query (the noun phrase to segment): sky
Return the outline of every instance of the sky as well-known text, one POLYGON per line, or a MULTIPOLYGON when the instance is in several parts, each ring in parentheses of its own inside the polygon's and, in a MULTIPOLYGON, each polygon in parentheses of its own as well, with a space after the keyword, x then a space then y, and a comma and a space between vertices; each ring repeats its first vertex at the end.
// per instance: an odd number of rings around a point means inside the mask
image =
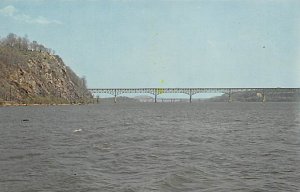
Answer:
POLYGON ((147 0, 0 0, 0 36, 4 37, 9 33, 14 33, 20 36, 28 35, 30 40, 35 40, 54 50, 80 77, 85 76, 89 88, 127 88, 152 87, 300 87, 300 0, 147 0))

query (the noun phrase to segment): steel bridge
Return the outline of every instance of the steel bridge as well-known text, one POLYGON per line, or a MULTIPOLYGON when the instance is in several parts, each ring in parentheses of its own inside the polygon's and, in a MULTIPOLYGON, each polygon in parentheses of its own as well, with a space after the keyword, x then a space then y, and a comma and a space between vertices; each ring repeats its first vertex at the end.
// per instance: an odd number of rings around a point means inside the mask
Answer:
POLYGON ((117 96, 126 93, 133 93, 150 94, 154 95, 154 101, 156 104, 157 100, 157 96, 166 93, 181 93, 189 95, 189 102, 192 102, 192 96, 199 93, 223 93, 228 95, 228 101, 232 101, 232 94, 236 93, 237 92, 245 92, 249 91, 254 92, 261 94, 262 100, 263 102, 266 101, 266 94, 271 93, 279 92, 290 93, 300 93, 300 88, 90 88, 92 89, 87 89, 93 94, 101 93, 108 94, 114 96, 114 102, 116 102, 117 96))

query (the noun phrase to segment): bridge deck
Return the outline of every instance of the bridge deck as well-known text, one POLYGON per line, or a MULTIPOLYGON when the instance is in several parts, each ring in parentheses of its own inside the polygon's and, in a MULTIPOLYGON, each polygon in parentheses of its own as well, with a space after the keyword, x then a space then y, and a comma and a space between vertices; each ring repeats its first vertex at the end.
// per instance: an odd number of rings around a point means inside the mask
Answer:
POLYGON ((87 89, 93 93, 103 93, 110 94, 114 96, 116 96, 125 93, 146 93, 155 95, 159 95, 165 93, 182 93, 190 95, 193 95, 199 93, 221 93, 230 94, 236 92, 255 91, 259 93, 281 92, 283 92, 300 93, 300 88, 96 88, 92 89, 87 89))

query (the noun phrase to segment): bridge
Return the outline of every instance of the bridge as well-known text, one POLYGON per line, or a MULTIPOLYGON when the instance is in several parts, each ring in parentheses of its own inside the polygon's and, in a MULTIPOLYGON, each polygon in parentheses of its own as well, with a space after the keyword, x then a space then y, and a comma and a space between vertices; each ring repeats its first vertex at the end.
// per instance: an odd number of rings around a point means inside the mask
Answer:
POLYGON ((150 94, 154 95, 154 101, 156 104, 157 100, 157 96, 166 93, 181 93, 189 95, 189 101, 191 104, 192 100, 192 96, 199 93, 220 93, 227 94, 228 96, 228 102, 232 101, 232 94, 239 92, 245 92, 250 91, 255 92, 261 95, 263 103, 265 100, 266 102, 266 94, 269 93, 281 92, 288 93, 300 93, 300 88, 90 88, 92 89, 88 89, 92 94, 96 94, 98 93, 105 94, 109 94, 113 96, 114 96, 114 102, 116 102, 117 96, 126 93, 133 93, 150 94))

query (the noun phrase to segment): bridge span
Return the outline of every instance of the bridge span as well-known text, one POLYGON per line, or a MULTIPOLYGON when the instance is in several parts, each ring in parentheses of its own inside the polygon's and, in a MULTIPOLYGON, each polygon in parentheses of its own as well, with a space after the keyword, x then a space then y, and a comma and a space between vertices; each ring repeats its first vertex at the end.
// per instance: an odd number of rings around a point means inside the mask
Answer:
POLYGON ((290 93, 300 93, 300 88, 89 88, 91 89, 87 89, 93 94, 101 93, 108 94, 114 96, 114 102, 116 102, 116 100, 117 96, 126 93, 141 93, 150 94, 154 95, 154 101, 156 104, 157 100, 157 96, 166 93, 181 93, 189 95, 189 102, 192 102, 192 96, 199 93, 223 93, 228 95, 228 101, 230 102, 232 99, 232 94, 233 94, 237 92, 245 92, 250 91, 255 92, 261 94, 262 100, 263 102, 266 101, 266 94, 269 93, 281 92, 290 93))

